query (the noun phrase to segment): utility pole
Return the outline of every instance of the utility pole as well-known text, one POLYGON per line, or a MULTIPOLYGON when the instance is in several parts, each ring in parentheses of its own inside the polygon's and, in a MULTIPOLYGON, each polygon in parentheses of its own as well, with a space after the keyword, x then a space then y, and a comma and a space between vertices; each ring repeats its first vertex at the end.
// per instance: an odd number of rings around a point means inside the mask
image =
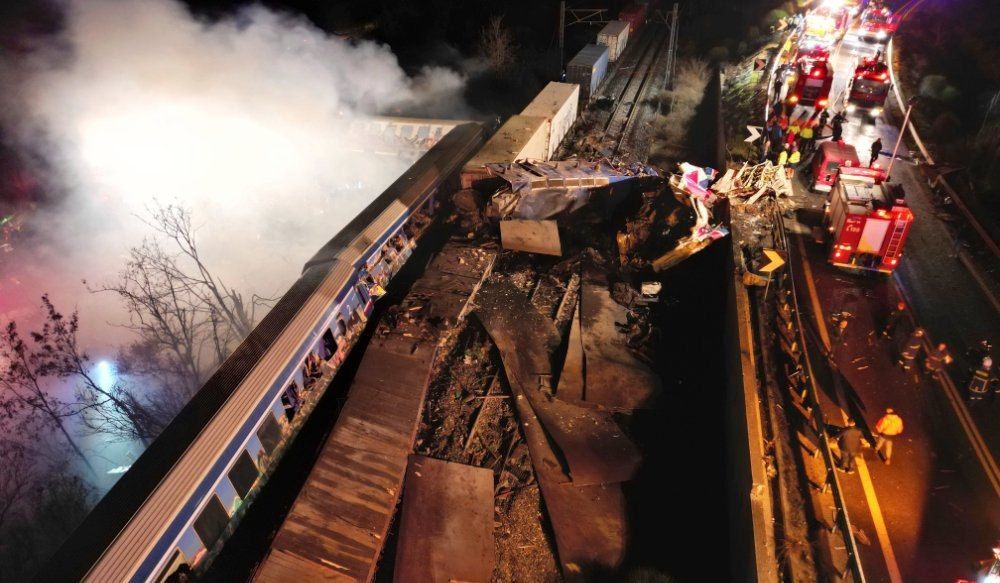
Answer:
POLYGON ((559 29, 558 37, 559 41, 560 65, 559 71, 560 79, 561 80, 562 73, 564 69, 564 43, 565 21, 565 16, 566 4, 565 0, 560 0, 559 29))
MULTIPOLYGON (((668 55, 663 87, 665 91, 673 88, 674 76, 676 65, 676 51, 678 31, 678 20, 679 4, 674 2, 670 20, 670 36, 668 42, 668 55)), ((670 111, 674 100, 670 99, 670 111)))
POLYGON ((908 100, 907 107, 902 125, 900 127, 898 135, 889 164, 886 170, 886 180, 891 179, 891 171, 899 148, 902 140, 903 135, 906 131, 912 109, 917 102, 916 97, 912 97, 908 100))

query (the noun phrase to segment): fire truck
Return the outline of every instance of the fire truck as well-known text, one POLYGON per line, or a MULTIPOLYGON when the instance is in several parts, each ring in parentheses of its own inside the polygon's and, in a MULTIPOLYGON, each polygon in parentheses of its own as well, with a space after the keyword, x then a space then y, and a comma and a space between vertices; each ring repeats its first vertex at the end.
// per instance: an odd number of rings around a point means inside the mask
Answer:
POLYGON ((818 110, 826 108, 828 104, 829 96, 833 81, 833 70, 828 61, 816 61, 800 60, 794 65, 795 79, 794 85, 789 91, 786 98, 786 103, 792 107, 800 105, 813 106, 818 110))
POLYGON ((844 36, 849 26, 850 20, 850 13, 842 7, 832 7, 823 6, 810 11, 805 17, 801 42, 818 42, 824 44, 831 45, 844 36))
POLYGON ((858 270, 891 273, 899 264, 907 236, 915 218, 906 203, 902 186, 885 182, 885 173, 880 169, 844 165, 840 167, 828 199, 823 222, 832 237, 828 259, 835 266, 858 270))
POLYGON ((885 102, 891 88, 888 66, 876 58, 862 58, 857 66, 848 86, 846 108, 847 113, 852 113, 859 110, 866 112, 874 119, 878 117, 884 109, 885 102))
POLYGON ((871 6, 862 13, 860 25, 857 34, 861 39, 869 42, 884 43, 895 33, 899 25, 899 19, 888 8, 881 6, 871 6))

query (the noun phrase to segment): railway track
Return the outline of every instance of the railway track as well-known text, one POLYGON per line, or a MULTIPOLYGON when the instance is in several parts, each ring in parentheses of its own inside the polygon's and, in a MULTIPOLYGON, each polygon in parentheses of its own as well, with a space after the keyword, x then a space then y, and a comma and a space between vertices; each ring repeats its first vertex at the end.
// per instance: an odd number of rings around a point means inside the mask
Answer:
POLYGON ((613 140, 612 155, 617 155, 622 151, 622 147, 635 123, 637 106, 641 103, 651 79, 655 77, 656 63, 660 62, 660 58, 665 52, 668 36, 656 33, 660 27, 650 26, 649 33, 644 36, 645 43, 629 78, 615 98, 615 108, 604 126, 603 141, 613 140))

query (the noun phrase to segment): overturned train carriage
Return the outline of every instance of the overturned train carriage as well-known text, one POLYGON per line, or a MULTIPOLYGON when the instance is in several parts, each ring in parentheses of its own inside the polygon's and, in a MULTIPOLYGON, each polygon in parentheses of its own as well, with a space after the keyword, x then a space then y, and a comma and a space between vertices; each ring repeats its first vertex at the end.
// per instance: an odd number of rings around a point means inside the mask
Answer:
POLYGON ((453 129, 315 255, 306 265, 302 276, 86 518, 39 575, 39 581, 161 581, 180 566, 204 567, 230 534, 325 387, 323 382, 310 382, 319 369, 334 374, 362 331, 375 298, 407 258, 437 207, 435 196, 439 188, 456 186, 458 170, 483 143, 483 129, 477 124, 462 124, 453 129))

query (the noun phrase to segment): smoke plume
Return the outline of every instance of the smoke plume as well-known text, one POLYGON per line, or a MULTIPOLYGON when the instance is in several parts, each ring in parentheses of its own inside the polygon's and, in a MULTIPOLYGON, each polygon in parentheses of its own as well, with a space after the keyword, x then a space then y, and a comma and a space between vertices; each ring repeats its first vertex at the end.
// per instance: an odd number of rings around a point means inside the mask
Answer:
POLYGON ((83 333, 98 345, 124 340, 112 332, 125 316, 115 296, 87 293, 80 280, 100 281, 115 277, 128 248, 150 233, 140 217, 157 201, 190 207, 199 226, 199 245, 208 264, 233 287, 267 296, 280 295, 296 277, 304 261, 402 172, 411 161, 359 152, 357 136, 347 131, 348 121, 374 114, 424 113, 443 117, 466 117, 470 114, 460 101, 463 78, 451 70, 427 67, 416 77, 407 77, 389 48, 369 41, 352 42, 326 34, 302 19, 254 6, 222 21, 202 22, 173 0, 79 0, 68 4, 59 38, 41 49, 20 53, 5 69, 4 132, 17 148, 40 153, 46 168, 34 168, 48 199, 27 218, 27 236, 0 266, 0 312, 6 317, 30 320, 42 292, 48 291, 58 306, 80 306, 83 333))

